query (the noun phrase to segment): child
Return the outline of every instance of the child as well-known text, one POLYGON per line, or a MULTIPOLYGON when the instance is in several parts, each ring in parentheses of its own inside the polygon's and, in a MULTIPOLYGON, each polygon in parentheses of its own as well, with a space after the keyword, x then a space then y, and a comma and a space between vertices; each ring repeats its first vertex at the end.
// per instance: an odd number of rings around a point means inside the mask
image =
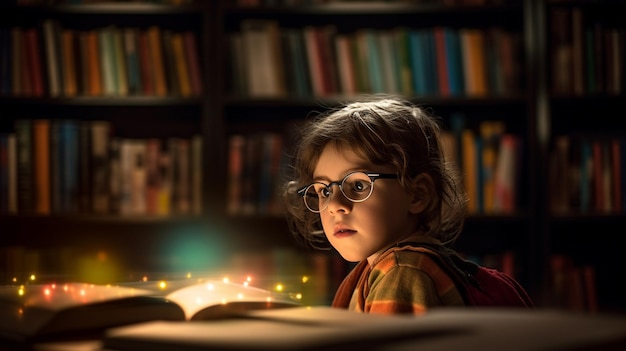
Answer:
POLYGON ((459 177, 454 167, 445 160, 439 125, 436 119, 419 107, 398 98, 383 97, 377 100, 351 103, 311 120, 302 131, 294 162, 294 180, 286 184, 285 193, 289 224, 294 233, 313 247, 322 248, 329 243, 345 260, 358 263, 341 284, 333 300, 333 306, 368 313, 408 313, 419 314, 435 306, 464 306, 464 299, 451 277, 433 260, 426 254, 412 249, 419 243, 443 247, 439 251, 453 253, 449 247, 461 233, 466 213, 466 194, 461 190, 459 177))

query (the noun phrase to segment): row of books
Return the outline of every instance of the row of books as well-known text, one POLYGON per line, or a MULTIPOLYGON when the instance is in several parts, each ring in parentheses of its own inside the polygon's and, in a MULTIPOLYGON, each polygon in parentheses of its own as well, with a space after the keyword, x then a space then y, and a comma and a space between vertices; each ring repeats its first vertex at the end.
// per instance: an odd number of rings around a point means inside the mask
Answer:
POLYGON ((451 129, 444 132, 445 149, 448 159, 455 163, 463 176, 462 181, 469 198, 468 207, 469 214, 511 214, 519 209, 520 175, 522 162, 523 142, 521 137, 506 131, 506 125, 501 121, 486 120, 481 122, 477 130, 465 126, 465 117, 461 115, 453 115, 451 129))
POLYGON ((198 215, 202 212, 201 185, 202 178, 201 157, 202 137, 157 139, 130 139, 113 136, 109 121, 83 121, 37 119, 33 120, 16 120, 14 133, 0 133, 0 214, 100 214, 165 216, 170 215, 198 215))
POLYGON ((553 213, 566 214, 573 213, 622 214, 626 212, 626 188, 623 183, 626 176, 626 140, 620 137, 577 136, 560 135, 554 138, 553 144, 550 154, 550 206, 553 213))
POLYGON ((112 96, 130 96, 135 95, 192 97, 201 95, 203 87, 196 35, 193 31, 174 31, 154 26, 144 28, 108 26, 91 30, 79 30, 61 27, 59 20, 45 19, 39 27, 22 27, 0 28, 0 95, 37 97, 112 96))
POLYGON ((484 29, 472 28, 455 28, 439 26, 431 28, 411 28, 401 27, 386 29, 364 28, 351 33, 339 32, 336 25, 316 26, 308 25, 302 28, 281 28, 277 21, 260 19, 244 19, 240 25, 240 31, 228 33, 231 90, 234 94, 253 97, 318 96, 337 94, 353 95, 359 93, 392 93, 422 96, 505 96, 517 93, 522 89, 521 70, 523 66, 521 34, 497 26, 484 29))
POLYGON ((625 60, 626 30, 622 27, 612 26, 598 21, 585 13, 583 8, 579 6, 571 7, 553 7, 550 11, 550 46, 552 91, 556 94, 566 95, 605 94, 615 95, 624 93, 626 85, 626 68, 624 64, 625 60))
POLYGON ((227 205, 227 213, 234 215, 251 215, 255 214, 268 215, 279 215, 284 212, 280 201, 282 181, 283 183, 288 160, 285 153, 283 135, 276 133, 262 132, 250 135, 233 134, 229 138, 228 194, 227 205))

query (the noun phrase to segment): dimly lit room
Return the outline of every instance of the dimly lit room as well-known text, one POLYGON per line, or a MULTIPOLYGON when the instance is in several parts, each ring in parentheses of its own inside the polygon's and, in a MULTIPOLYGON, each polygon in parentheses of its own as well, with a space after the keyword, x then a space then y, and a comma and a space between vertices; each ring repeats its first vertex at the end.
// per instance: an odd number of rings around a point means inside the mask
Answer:
POLYGON ((626 0, 10 0, 0 2, 0 245, 0 351, 277 350, 573 350, 626 350, 626 288, 620 236, 626 219, 626 119, 620 116, 626 108, 626 0))

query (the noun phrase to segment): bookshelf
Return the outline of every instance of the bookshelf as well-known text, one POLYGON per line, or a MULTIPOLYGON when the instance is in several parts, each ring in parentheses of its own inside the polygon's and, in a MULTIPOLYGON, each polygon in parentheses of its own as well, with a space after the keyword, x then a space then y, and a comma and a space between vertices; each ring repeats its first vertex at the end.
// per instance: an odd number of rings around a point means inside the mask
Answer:
MULTIPOLYGON (((509 209, 476 208, 468 220, 466 230, 457 244, 459 250, 480 260, 486 260, 504 252, 516 259, 516 264, 511 272, 529 287, 540 267, 536 266, 532 234, 537 224, 533 213, 536 193, 523 190, 533 188, 534 154, 527 151, 534 141, 534 91, 526 80, 530 61, 525 51, 527 19, 524 12, 530 10, 521 2, 482 6, 445 6, 441 4, 411 4, 404 2, 330 2, 313 6, 291 6, 287 5, 242 7, 229 3, 220 3, 221 22, 220 31, 224 50, 218 57, 226 68, 222 77, 223 96, 222 111, 225 136, 246 135, 252 137, 257 130, 284 132, 289 146, 290 127, 313 111, 320 111, 355 98, 355 93, 370 94, 395 91, 410 97, 414 101, 433 109, 450 129, 454 125, 474 131, 473 142, 478 142, 481 125, 490 125, 491 121, 504 122, 506 132, 524 141, 524 150, 517 166, 520 176, 516 182, 516 199, 509 209), (375 80, 376 69, 384 69, 385 63, 401 58, 378 56, 383 50, 376 47, 396 46, 398 52, 410 50, 408 36, 434 41, 435 31, 458 41, 471 33, 483 40, 510 48, 503 56, 509 55, 505 62, 495 50, 490 51, 490 63, 502 70, 513 68, 517 71, 505 84, 504 74, 490 78, 492 71, 484 70, 482 89, 467 90, 462 86, 465 77, 459 68, 464 53, 459 43, 455 46, 458 51, 450 56, 456 59, 456 72, 450 78, 458 87, 444 91, 436 80, 436 58, 433 52, 428 68, 403 78, 392 73, 395 66, 375 80), (336 52, 337 37, 345 41, 350 48, 362 45, 363 57, 353 56, 344 59, 328 60, 319 65, 311 64, 316 56, 308 51, 312 42, 326 40, 326 45, 319 45, 319 52, 336 52), (276 89, 261 91, 255 86, 256 74, 262 75, 267 73, 278 80, 276 89), (344 66, 358 67, 363 64, 363 73, 351 72, 354 80, 351 84, 341 81, 344 66), (254 46, 262 41, 269 43, 282 43, 278 50, 262 51, 254 46), (256 67, 247 66, 244 59, 250 56, 249 51, 268 57, 255 59, 256 67), (415 80, 428 73, 431 79, 419 93, 415 80), (395 82, 386 82, 383 77, 395 76, 395 82), (268 64, 264 69, 262 63, 281 61, 280 65, 268 64), (255 41, 247 41, 249 37, 259 38, 255 41)), ((426 42, 423 47, 413 50, 428 50, 426 42)), ((408 71, 416 72, 414 67, 407 67, 408 71)))
MULTIPOLYGON (((623 88, 615 90, 618 82, 601 92, 559 92, 555 77, 574 77, 555 70, 568 65, 554 62, 557 57, 553 10, 569 13, 574 8, 582 8, 586 18, 612 28, 624 29, 616 15, 625 9, 624 1, 487 1, 479 6, 448 1, 421 3, 398 1, 371 2, 331 1, 317 3, 277 2, 244 6, 232 1, 188 1, 178 5, 155 2, 9 5, 0 5, 3 28, 39 29, 43 38, 42 22, 51 18, 60 26, 81 34, 100 29, 133 29, 143 32, 156 28, 161 34, 194 33, 200 74, 202 91, 190 94, 172 81, 164 66, 165 83, 171 83, 165 94, 140 90, 92 94, 77 82, 76 91, 50 94, 45 45, 40 46, 43 92, 7 93, 8 73, 2 70, 0 102, 8 118, 0 118, 0 134, 13 133, 16 121, 41 119, 109 122, 116 137, 132 139, 201 139, 202 190, 190 191, 202 205, 194 211, 166 215, 77 212, 48 214, 1 212, 0 226, 12 235, 2 235, 3 261, 14 255, 38 258, 13 261, 11 269, 27 271, 32 260, 48 275, 72 275, 72 263, 58 264, 80 250, 82 259, 97 265, 101 253, 109 254, 108 278, 129 279, 150 272, 223 266, 231 258, 250 265, 271 265, 303 251, 312 257, 302 269, 325 277, 324 289, 328 295, 341 277, 327 271, 347 271, 332 252, 324 260, 294 243, 278 210, 230 211, 230 142, 233 135, 248 140, 267 133, 281 136, 283 153, 289 150, 297 125, 311 113, 354 99, 356 93, 397 92, 434 111, 451 131, 471 130, 479 141, 481 127, 493 121, 503 123, 506 132, 522 141, 512 206, 495 210, 484 202, 471 213, 456 249, 480 260, 510 252, 515 261, 513 272, 539 304, 558 305, 549 268, 555 253, 572 257, 578 266, 594 266, 598 300, 602 309, 624 310, 611 278, 618 247, 610 242, 612 228, 625 224, 623 213, 570 210, 553 212, 552 150, 558 135, 624 137, 623 123, 598 110, 622 110, 623 88), (387 80, 397 66, 385 64, 401 57, 374 54, 396 50, 372 50, 363 73, 350 75, 345 67, 358 66, 361 60, 349 55, 347 48, 369 42, 384 48, 395 46, 403 35, 418 42, 441 35, 459 43, 445 72, 452 72, 445 84, 439 81, 434 52, 425 74, 393 75, 396 80, 387 80), (489 49, 509 47, 508 56, 496 56, 496 50, 483 51, 489 63, 482 76, 466 76, 474 56, 460 44, 462 40, 487 40, 489 49), (309 66, 305 38, 309 34, 344 46, 328 46, 343 56, 319 66, 309 66), (241 55, 244 31, 253 43, 268 43, 250 55, 241 55), (248 79, 275 79, 272 90, 264 89, 270 84, 250 85, 248 79), (319 68, 330 69, 329 74, 309 74, 319 68), (607 233, 603 239, 590 238, 589 233, 607 233), (121 275, 119 267, 132 271, 134 276, 121 275), (299 61, 289 50, 300 48, 299 61), (253 65, 246 64, 245 57, 254 57, 253 65)), ((404 71, 418 72, 412 60, 404 71)), ((424 47, 406 45, 396 51, 415 49, 424 47)), ((174 52, 165 48, 163 60, 174 52)), ((10 280, 10 271, 0 278, 10 280)))
MULTIPOLYGON (((539 106, 539 118, 547 121, 540 137, 540 154, 551 167, 546 169, 539 185, 551 195, 545 203, 544 236, 540 239, 550 265, 565 265, 560 274, 570 281, 573 290, 580 290, 576 282, 585 279, 585 273, 590 266, 597 282, 595 291, 578 293, 583 299, 565 299, 559 303, 574 309, 609 310, 625 310, 620 300, 625 290, 612 285, 608 271, 623 269, 625 264, 609 258, 619 254, 617 247, 610 244, 612 230, 626 225, 623 207, 624 194, 622 184, 624 159, 622 141, 626 135, 624 121, 610 117, 615 113, 600 113, 601 109, 623 111, 624 84, 623 63, 624 26, 618 15, 626 9, 626 2, 548 1, 539 8, 545 20, 544 40, 539 47, 546 74, 544 103, 539 106), (586 294, 596 294, 600 305, 587 304, 586 294)), ((566 297, 558 294, 546 294, 556 300, 566 297)))

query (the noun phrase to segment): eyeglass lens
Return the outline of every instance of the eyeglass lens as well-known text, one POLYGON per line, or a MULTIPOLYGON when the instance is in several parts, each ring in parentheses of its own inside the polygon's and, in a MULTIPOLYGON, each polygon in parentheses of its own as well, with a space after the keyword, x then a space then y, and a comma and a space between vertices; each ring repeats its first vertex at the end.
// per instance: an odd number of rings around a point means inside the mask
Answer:
MULTIPOLYGON (((341 191, 346 198, 353 202, 360 202, 366 200, 372 192, 372 180, 368 175, 362 172, 356 172, 348 175, 343 179, 339 185, 341 191)), ((312 184, 307 188, 304 196, 305 204, 311 211, 318 212, 326 208, 330 199, 333 194, 332 186, 339 182, 333 182, 329 185, 319 182, 317 182, 312 184)))

